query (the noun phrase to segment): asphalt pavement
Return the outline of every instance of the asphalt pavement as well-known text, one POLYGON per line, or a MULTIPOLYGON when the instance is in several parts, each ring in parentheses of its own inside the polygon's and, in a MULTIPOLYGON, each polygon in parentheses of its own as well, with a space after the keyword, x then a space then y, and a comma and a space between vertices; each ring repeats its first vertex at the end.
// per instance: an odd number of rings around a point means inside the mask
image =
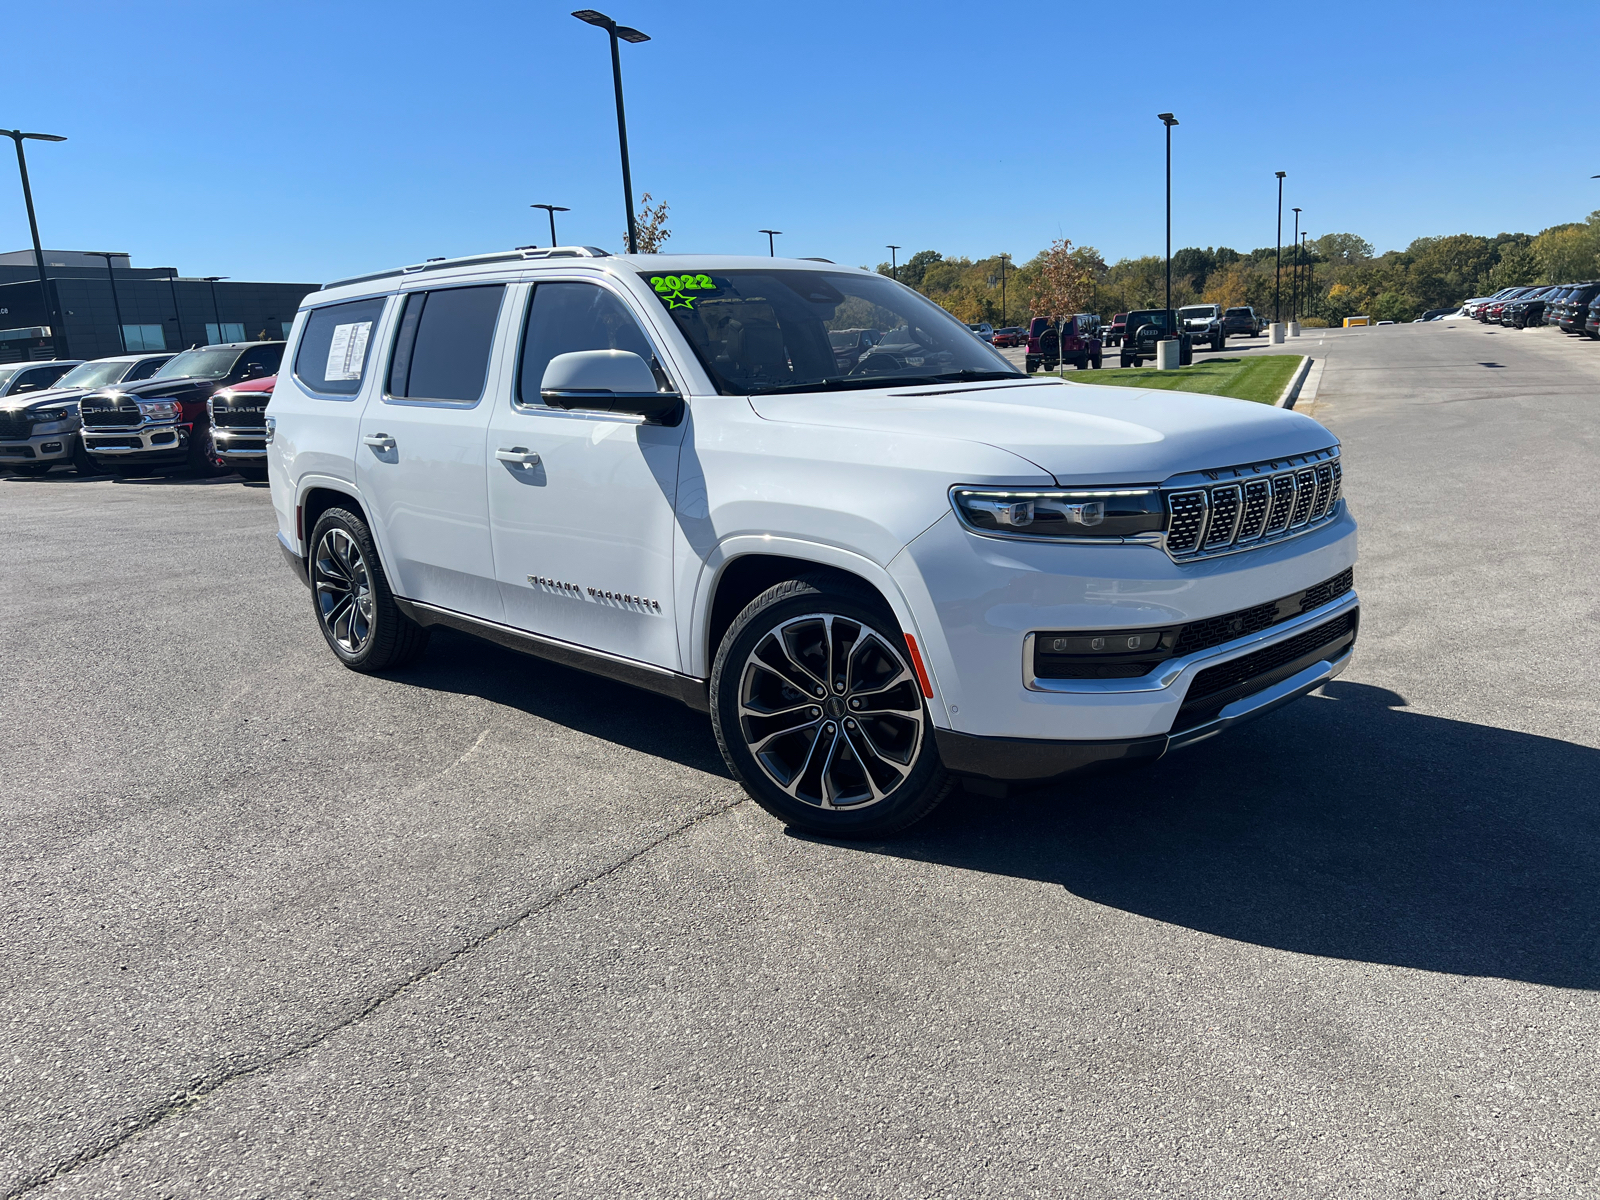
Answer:
POLYGON ((1362 633, 1352 668, 1322 693, 1138 772, 1103 774, 1001 800, 959 793, 927 823, 893 842, 839 845, 791 835, 746 800, 724 771, 705 719, 670 702, 445 632, 409 671, 370 679, 339 667, 313 627, 307 594, 278 558, 266 490, 237 481, 0 479, 0 728, 5 729, 0 860, 0 1196, 1027 1197, 1599 1197, 1600 702, 1596 702, 1600 345, 1459 323, 1323 332, 1271 350, 1312 354, 1325 364, 1312 411, 1344 440, 1347 494, 1362 526, 1362 633))

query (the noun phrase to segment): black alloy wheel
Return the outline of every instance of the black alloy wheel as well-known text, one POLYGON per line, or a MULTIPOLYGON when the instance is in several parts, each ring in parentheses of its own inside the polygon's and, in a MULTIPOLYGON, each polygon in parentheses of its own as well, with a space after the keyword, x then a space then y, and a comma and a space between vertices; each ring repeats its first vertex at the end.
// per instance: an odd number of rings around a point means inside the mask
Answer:
POLYGON ((938 757, 930 717, 904 636, 880 597, 864 586, 822 575, 785 581, 760 594, 736 619, 719 646, 709 684, 713 726, 721 752, 736 778, 761 807, 788 825, 834 838, 877 837, 902 830, 930 813, 954 785, 938 757))
POLYGON ((312 533, 309 572, 313 606, 318 625, 330 648, 348 668, 362 672, 378 672, 402 666, 414 660, 426 647, 430 631, 407 618, 396 605, 367 523, 358 513, 342 508, 332 508, 321 514, 312 533))

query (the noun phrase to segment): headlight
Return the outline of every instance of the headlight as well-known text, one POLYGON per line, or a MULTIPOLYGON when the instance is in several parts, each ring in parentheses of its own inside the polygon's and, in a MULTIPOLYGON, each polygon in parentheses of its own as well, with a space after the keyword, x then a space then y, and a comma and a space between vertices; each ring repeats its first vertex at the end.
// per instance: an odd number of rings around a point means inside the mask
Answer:
POLYGON ((34 423, 49 423, 65 421, 75 414, 75 409, 62 407, 52 407, 32 410, 31 415, 34 423))
POLYGON ((1043 540, 1089 540, 1115 543, 1125 538, 1162 533, 1166 520, 1159 488, 1030 490, 993 490, 956 487, 951 490, 952 505, 961 521, 976 533, 1043 540))
POLYGON ((170 419, 176 419, 181 413, 181 405, 174 401, 139 401, 138 406, 144 418, 157 420, 170 419))

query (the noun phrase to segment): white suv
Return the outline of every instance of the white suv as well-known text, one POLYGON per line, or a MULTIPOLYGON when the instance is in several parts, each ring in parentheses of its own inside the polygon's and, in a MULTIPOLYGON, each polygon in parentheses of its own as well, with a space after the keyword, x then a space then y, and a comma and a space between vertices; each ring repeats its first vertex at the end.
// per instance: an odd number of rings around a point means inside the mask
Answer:
POLYGON ((706 256, 614 256, 592 248, 557 248, 434 262, 339 283, 306 297, 269 408, 269 474, 283 552, 311 590, 314 614, 333 653, 356 671, 392 669, 420 653, 431 625, 447 625, 561 663, 648 688, 708 712, 731 770, 760 805, 789 823, 836 836, 882 835, 927 814, 959 777, 986 795, 1097 762, 1157 757, 1308 692, 1344 669, 1356 638, 1355 525, 1341 497, 1339 442, 1317 422, 1288 410, 1202 395, 1077 385, 1026 376, 941 308, 886 276, 814 261, 706 256), (830 331, 874 331, 871 348, 840 353, 830 331))

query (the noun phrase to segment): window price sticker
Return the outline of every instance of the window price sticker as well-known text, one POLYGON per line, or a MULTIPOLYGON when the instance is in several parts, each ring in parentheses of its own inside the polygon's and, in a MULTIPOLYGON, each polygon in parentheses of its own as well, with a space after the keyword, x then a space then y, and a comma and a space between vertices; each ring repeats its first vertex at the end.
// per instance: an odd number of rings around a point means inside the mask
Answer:
POLYGON ((359 380, 362 375, 365 354, 372 325, 371 321, 334 325, 324 376, 327 381, 342 380, 359 380))

